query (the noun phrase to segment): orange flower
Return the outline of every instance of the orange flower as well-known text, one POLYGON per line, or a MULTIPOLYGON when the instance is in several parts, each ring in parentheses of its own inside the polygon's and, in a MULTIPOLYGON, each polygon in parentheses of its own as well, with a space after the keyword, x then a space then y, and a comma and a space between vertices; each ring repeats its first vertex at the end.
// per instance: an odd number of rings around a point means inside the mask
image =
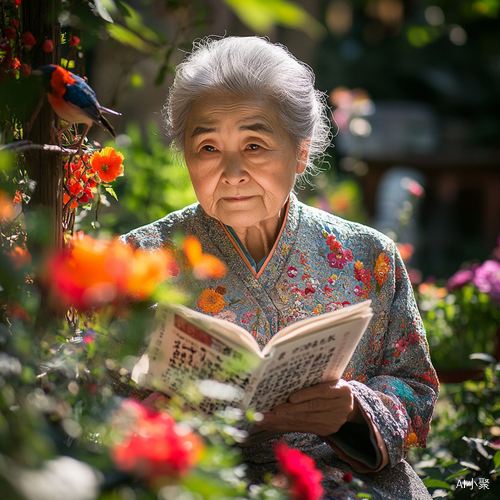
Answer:
POLYGON ((136 299, 144 299, 148 297, 156 285, 170 276, 171 256, 162 250, 151 252, 135 251, 117 240, 109 241, 99 241, 78 232, 71 241, 72 247, 52 257, 48 263, 46 280, 57 300, 65 305, 73 305, 81 309, 85 309, 112 301, 117 298, 131 295, 136 299))
POLYGON ((385 254, 381 253, 378 257, 376 262, 374 271, 374 275, 380 286, 382 286, 386 282, 388 274, 390 270, 390 261, 389 257, 385 254))
POLYGON ((115 258, 109 242, 98 241, 86 236, 79 234, 73 240, 73 249, 64 251, 53 257, 49 263, 47 280, 60 301, 74 305, 80 308, 85 308, 113 300, 121 287, 126 268, 126 259, 122 258, 115 258))
POLYGON ((14 203, 21 203, 22 201, 22 193, 21 195, 20 191, 16 190, 16 193, 13 200, 14 203))
POLYGON ((405 448, 408 449, 412 447, 418 446, 418 439, 417 435, 413 432, 407 436, 405 444, 405 448))
POLYGON ((19 247, 15 247, 7 254, 11 260, 13 268, 16 270, 18 270, 31 264, 32 259, 30 253, 26 250, 19 247))
POLYGON ((122 163, 125 157, 121 153, 116 151, 111 147, 106 147, 101 151, 96 151, 92 156, 90 160, 93 170, 98 174, 100 179, 105 182, 110 182, 114 180, 119 176, 123 175, 124 169, 122 163))
POLYGON ((398 243, 397 246, 400 253, 401 257, 404 262, 408 261, 412 256, 414 252, 414 247, 412 244, 408 243, 402 244, 404 243, 398 243))
POLYGON ((202 292, 198 305, 204 313, 210 313, 215 314, 221 311, 227 304, 223 296, 215 290, 208 288, 202 292))
POLYGON ((165 280, 170 277, 171 259, 170 255, 165 250, 157 250, 152 252, 137 250, 134 254, 131 264, 130 274, 127 279, 126 284, 127 292, 140 299, 147 298, 151 293, 157 284, 165 280))
POLYGON ((213 255, 202 253, 202 248, 200 242, 193 236, 188 236, 183 243, 183 250, 193 268, 193 274, 198 279, 220 279, 227 273, 227 266, 213 255))
POLYGON ((6 193, 0 191, 0 221, 5 220, 9 220, 13 218, 14 212, 14 206, 9 195, 6 193))

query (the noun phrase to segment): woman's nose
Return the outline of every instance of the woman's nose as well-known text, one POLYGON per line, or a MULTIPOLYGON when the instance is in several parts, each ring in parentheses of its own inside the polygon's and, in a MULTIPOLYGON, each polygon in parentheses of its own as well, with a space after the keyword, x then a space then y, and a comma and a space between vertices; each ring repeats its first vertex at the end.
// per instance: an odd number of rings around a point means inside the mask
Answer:
POLYGON ((241 160, 234 155, 228 155, 224 160, 222 178, 224 183, 231 184, 239 184, 248 181, 249 175, 243 164, 241 160))

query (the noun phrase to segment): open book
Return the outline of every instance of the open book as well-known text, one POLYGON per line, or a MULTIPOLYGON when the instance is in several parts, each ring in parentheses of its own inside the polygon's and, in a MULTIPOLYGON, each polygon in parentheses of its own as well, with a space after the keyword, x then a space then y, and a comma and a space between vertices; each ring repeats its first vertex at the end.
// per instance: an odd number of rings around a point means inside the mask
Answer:
POLYGON ((187 396, 183 392, 193 384, 197 385, 202 395, 193 408, 208 414, 222 407, 231 406, 245 410, 250 408, 263 413, 270 411, 277 405, 286 402, 290 394, 325 381, 340 379, 373 314, 368 300, 335 311, 304 319, 286 327, 274 335, 262 351, 251 333, 236 324, 197 312, 178 304, 159 305, 156 313, 154 329, 148 350, 133 369, 132 379, 140 385, 171 395, 187 396))

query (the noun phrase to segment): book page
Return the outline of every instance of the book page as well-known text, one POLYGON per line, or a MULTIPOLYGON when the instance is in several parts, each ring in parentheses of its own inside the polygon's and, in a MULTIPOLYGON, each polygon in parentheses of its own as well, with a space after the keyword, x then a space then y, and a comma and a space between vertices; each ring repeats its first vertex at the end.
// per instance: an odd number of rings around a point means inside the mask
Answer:
POLYGON ((309 335, 300 336, 277 346, 268 357, 262 369, 262 377, 252 395, 246 396, 243 405, 261 412, 267 412, 288 400, 289 395, 301 389, 309 387, 325 381, 337 379, 341 377, 352 355, 372 316, 371 312, 364 317, 358 318, 351 322, 338 325, 329 325, 327 328, 309 335))
POLYGON ((344 307, 340 309, 302 320, 286 327, 274 335, 263 351, 264 356, 276 345, 296 336, 301 335, 305 332, 311 331, 311 332, 323 329, 325 324, 340 324, 346 321, 350 321, 357 316, 363 316, 372 312, 371 305, 371 300, 367 300, 344 307))
POLYGON ((240 345, 252 351, 261 357, 261 351, 257 342, 249 332, 240 326, 233 323, 198 312, 188 308, 180 304, 172 303, 167 303, 164 307, 176 311, 192 323, 197 325, 206 332, 218 338, 224 342, 228 342, 232 345, 240 345))
MULTIPOLYGON (((250 382, 253 370, 249 367, 248 352, 228 342, 224 342, 205 331, 188 319, 170 309, 158 310, 158 323, 147 353, 149 360, 149 372, 145 383, 171 396, 176 394, 190 401, 189 393, 194 385, 204 387, 206 393, 193 407, 208 414, 226 406, 239 407, 250 382)), ((250 364, 258 362, 258 358, 252 356, 250 364)))

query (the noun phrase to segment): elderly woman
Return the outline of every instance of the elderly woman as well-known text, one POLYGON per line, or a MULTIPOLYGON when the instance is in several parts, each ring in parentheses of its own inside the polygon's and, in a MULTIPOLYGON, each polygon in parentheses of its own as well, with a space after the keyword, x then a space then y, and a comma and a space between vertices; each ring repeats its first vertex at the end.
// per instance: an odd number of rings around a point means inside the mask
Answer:
MULTIPOLYGON (((178 67, 165 110, 169 132, 183 155, 199 202, 123 236, 130 245, 150 249, 173 245, 174 236, 181 232, 198 237, 205 253, 213 254, 226 263, 229 270, 223 279, 210 282, 191 306, 202 312, 227 319, 247 328, 262 348, 275 333, 292 322, 370 298, 375 315, 340 381, 316 386, 293 394, 287 402, 266 415, 261 427, 286 433, 281 438, 313 457, 323 473, 326 495, 335 498, 348 498, 341 479, 347 471, 362 479, 375 499, 430 499, 424 485, 403 458, 408 447, 425 445, 439 384, 430 361, 427 343, 408 277, 394 242, 378 232, 300 203, 292 191, 297 178, 314 168, 312 161, 323 153, 331 138, 323 95, 314 89, 314 74, 284 48, 257 37, 227 38, 201 41, 178 67)), ((243 451, 255 480, 276 469, 271 440, 243 451)))

